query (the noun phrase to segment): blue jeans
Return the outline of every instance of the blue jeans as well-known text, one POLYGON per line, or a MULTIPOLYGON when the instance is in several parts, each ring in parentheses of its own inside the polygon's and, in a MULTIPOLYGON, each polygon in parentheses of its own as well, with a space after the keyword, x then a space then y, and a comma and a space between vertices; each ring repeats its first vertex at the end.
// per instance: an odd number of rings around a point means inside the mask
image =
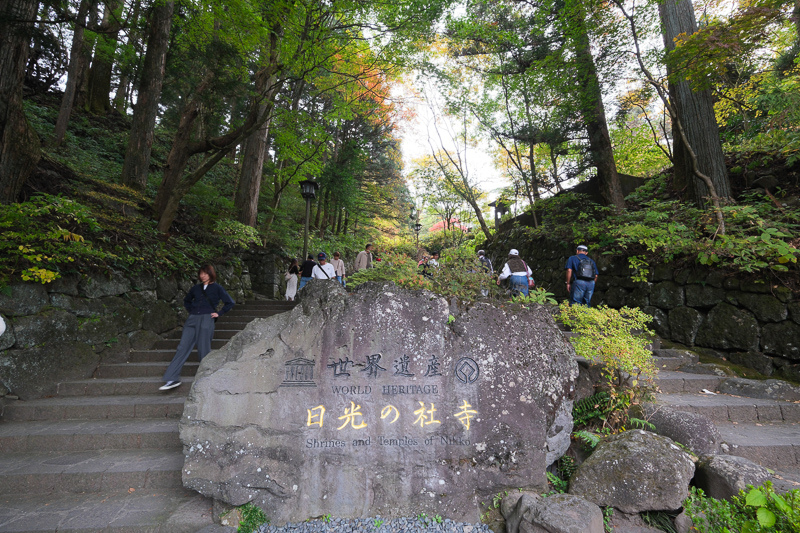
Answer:
POLYGON ((307 283, 313 279, 312 277, 301 277, 300 279, 300 283, 298 289, 298 290, 303 288, 307 283))
POLYGON ((529 294, 528 279, 527 275, 523 276, 519 275, 512 275, 508 277, 509 283, 509 288, 514 296, 518 295, 520 292, 526 296, 530 295, 529 294))
POLYGON ((590 308, 590 302, 594 291, 595 283, 594 281, 576 279, 572 282, 570 298, 570 305, 576 304, 579 305, 584 305, 590 308))
POLYGON ((343 278, 342 276, 338 276, 337 274, 336 279, 336 281, 340 283, 342 286, 346 286, 346 282, 343 278))

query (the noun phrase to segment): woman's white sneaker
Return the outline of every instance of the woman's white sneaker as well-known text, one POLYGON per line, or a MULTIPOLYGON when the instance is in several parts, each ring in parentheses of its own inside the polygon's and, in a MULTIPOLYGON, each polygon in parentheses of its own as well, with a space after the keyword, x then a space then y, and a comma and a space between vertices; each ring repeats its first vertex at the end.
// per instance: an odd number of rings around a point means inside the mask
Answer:
POLYGON ((159 390, 166 391, 164 390, 169 390, 177 387, 181 385, 183 383, 179 381, 169 381, 159 388, 159 390))

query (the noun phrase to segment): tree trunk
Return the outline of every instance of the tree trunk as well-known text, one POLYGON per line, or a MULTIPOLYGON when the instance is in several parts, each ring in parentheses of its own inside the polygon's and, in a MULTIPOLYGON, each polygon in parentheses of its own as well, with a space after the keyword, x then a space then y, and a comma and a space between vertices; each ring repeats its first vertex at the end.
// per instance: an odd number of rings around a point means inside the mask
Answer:
POLYGON ((117 42, 116 40, 120 29, 120 0, 113 0, 106 3, 103 19, 96 45, 90 73, 88 93, 88 112, 106 115, 111 108, 110 102, 111 81, 117 42))
POLYGON ((54 131, 53 146, 60 146, 63 142, 66 133, 74 102, 78 79, 81 70, 86 66, 81 64, 87 59, 83 52, 84 42, 84 31, 88 12, 90 5, 88 0, 81 0, 74 28, 65 91, 61 103, 59 113, 54 131))
POLYGON ((122 174, 122 184, 137 190, 144 190, 147 183, 151 152, 154 136, 154 129, 165 71, 167 52, 174 4, 174 0, 167 0, 154 6, 145 58, 126 153, 122 174))
MULTIPOLYGON (((672 102, 690 146, 695 153, 700 172, 710 177, 718 196, 723 202, 731 196, 731 189, 721 145, 719 131, 714 112, 711 94, 708 90, 697 92, 693 91, 688 81, 682 79, 674 80, 671 75, 670 90, 672 102)), ((687 0, 679 0, 660 3, 659 10, 665 47, 668 52, 675 50, 674 38, 683 33, 690 35, 698 30, 692 3, 687 0)), ((680 134, 676 129, 678 124, 673 124, 675 182, 688 184, 688 190, 692 199, 700 206, 705 205, 710 194, 705 182, 695 175, 690 157, 680 144, 680 134)))
POLYGON ((30 32, 33 26, 31 22, 35 17, 39 3, 35 0, 5 0, 0 8, 0 203, 11 203, 16 201, 25 182, 36 167, 41 156, 39 138, 28 123, 23 110, 23 88, 27 56, 29 48, 30 32))
MULTIPOLYGON (((113 100, 113 107, 119 114, 125 116, 127 109, 126 104, 127 104, 129 88, 131 80, 129 75, 131 67, 127 65, 120 65, 119 80, 117 91, 113 100)), ((134 29, 138 22, 141 4, 141 0, 134 0, 129 16, 127 47, 133 46, 137 51, 139 48, 139 35, 134 29)))
POLYGON ((575 35, 574 42, 578 82, 583 91, 581 109, 589 139, 589 147, 599 182, 601 193, 607 205, 612 205, 619 209, 625 208, 625 202, 614 158, 602 97, 601 86, 591 49, 586 19, 586 9, 580 0, 571 2, 570 22, 575 35))

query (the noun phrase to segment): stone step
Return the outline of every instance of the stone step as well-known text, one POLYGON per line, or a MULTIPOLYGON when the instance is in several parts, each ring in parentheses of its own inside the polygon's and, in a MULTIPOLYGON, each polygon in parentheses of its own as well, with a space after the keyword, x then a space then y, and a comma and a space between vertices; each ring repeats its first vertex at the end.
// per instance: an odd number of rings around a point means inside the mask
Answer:
POLYGON ((235 318, 239 320, 270 317, 287 311, 283 309, 260 309, 240 310, 234 309, 224 314, 217 322, 217 324, 224 323, 223 321, 235 318))
MULTIPOLYGON (((153 344, 152 349, 169 350, 173 350, 173 352, 177 349, 179 342, 180 338, 170 338, 168 339, 164 339, 157 341, 153 344)), ((230 339, 217 339, 215 338, 211 340, 211 349, 217 349, 222 348, 230 339)))
POLYGON ((710 395, 682 393, 683 394, 656 394, 657 403, 669 406, 677 410, 692 412, 704 415, 710 419, 716 424, 731 422, 746 423, 785 422, 789 423, 800 422, 800 403, 739 397, 725 394, 710 395))
MULTIPOLYGON (((175 354, 175 350, 132 350, 128 355, 128 362, 131 363, 158 362, 170 362, 175 354)), ((198 359, 197 351, 193 350, 190 354, 188 362, 197 361, 198 359)))
POLYGON ((76 494, 72 493, 38 495, 18 494, 0 496, 0 533, 98 533, 194 533, 213 524, 212 501, 192 491, 181 488, 126 491, 117 491, 99 496, 95 493, 76 494))
POLYGON ((253 319, 250 320, 244 319, 241 320, 235 317, 228 319, 224 317, 217 322, 215 328, 215 332, 219 329, 242 331, 253 319))
POLYGON ((722 453, 744 457, 761 465, 775 470, 793 472, 800 472, 800 423, 795 422, 791 423, 770 422, 768 423, 741 423, 737 424, 723 423, 717 424, 723 441, 722 453))
POLYGON ((657 368, 658 368, 660 372, 667 371, 674 371, 679 369, 683 364, 683 360, 678 358, 668 357, 662 357, 654 356, 653 359, 657 368))
POLYGON ((78 420, 23 422, 0 422, 0 453, 28 452, 77 451, 112 449, 132 449, 153 448, 181 450, 181 445, 178 433, 178 419, 159 419, 95 420, 78 420))
MULTIPOLYGON (((133 362, 113 364, 106 364, 99 366, 94 376, 100 378, 119 378, 142 377, 162 377, 169 364, 169 361, 155 361, 153 362, 133 362)), ((189 360, 185 363, 181 372, 181 376, 195 376, 199 362, 189 360)))
POLYGON ((182 488, 181 474, 185 457, 181 450, 140 449, 136 450, 107 450, 63 451, 44 453, 5 453, 0 456, 0 494, 42 494, 70 492, 80 493, 89 492, 108 492, 135 489, 182 488))
POLYGON ((4 408, 3 419, 9 421, 79 420, 179 418, 183 412, 186 390, 186 384, 180 387, 164 392, 160 395, 124 396, 126 395, 112 396, 57 397, 25 401, 19 400, 8 403, 4 408))
POLYGON ((698 393, 704 389, 714 392, 724 378, 718 376, 701 374, 696 374, 666 370, 667 371, 659 371, 656 382, 662 393, 698 393))
MULTIPOLYGON (((152 395, 165 393, 157 389, 164 384, 160 375, 155 377, 103 378, 63 382, 58 384, 57 395, 61 397, 70 396, 102 396, 125 395, 152 395)), ((187 376, 180 379, 186 386, 181 388, 183 393, 187 393, 193 381, 193 377, 187 376)))
MULTIPOLYGON (((243 328, 235 328, 221 329, 215 328, 214 336, 213 339, 229 339, 233 337, 236 333, 240 332, 243 328)), ((164 339, 181 339, 182 329, 176 329, 171 332, 164 337, 164 339)))
POLYGON ((233 311, 252 310, 274 310, 287 311, 292 309, 296 306, 296 302, 278 301, 271 301, 269 302, 253 302, 242 304, 236 304, 231 312, 233 311))

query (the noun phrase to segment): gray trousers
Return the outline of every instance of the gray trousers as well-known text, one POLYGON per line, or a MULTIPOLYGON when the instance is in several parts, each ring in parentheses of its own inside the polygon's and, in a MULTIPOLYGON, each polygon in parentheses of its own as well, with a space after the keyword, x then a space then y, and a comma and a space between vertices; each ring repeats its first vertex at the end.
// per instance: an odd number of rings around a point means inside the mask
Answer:
POLYGON ((200 360, 202 360, 211 350, 211 341, 214 334, 215 322, 209 313, 204 315, 190 315, 184 325, 180 342, 173 358, 163 377, 163 382, 176 381, 180 381, 180 373, 192 350, 196 344, 200 360))

